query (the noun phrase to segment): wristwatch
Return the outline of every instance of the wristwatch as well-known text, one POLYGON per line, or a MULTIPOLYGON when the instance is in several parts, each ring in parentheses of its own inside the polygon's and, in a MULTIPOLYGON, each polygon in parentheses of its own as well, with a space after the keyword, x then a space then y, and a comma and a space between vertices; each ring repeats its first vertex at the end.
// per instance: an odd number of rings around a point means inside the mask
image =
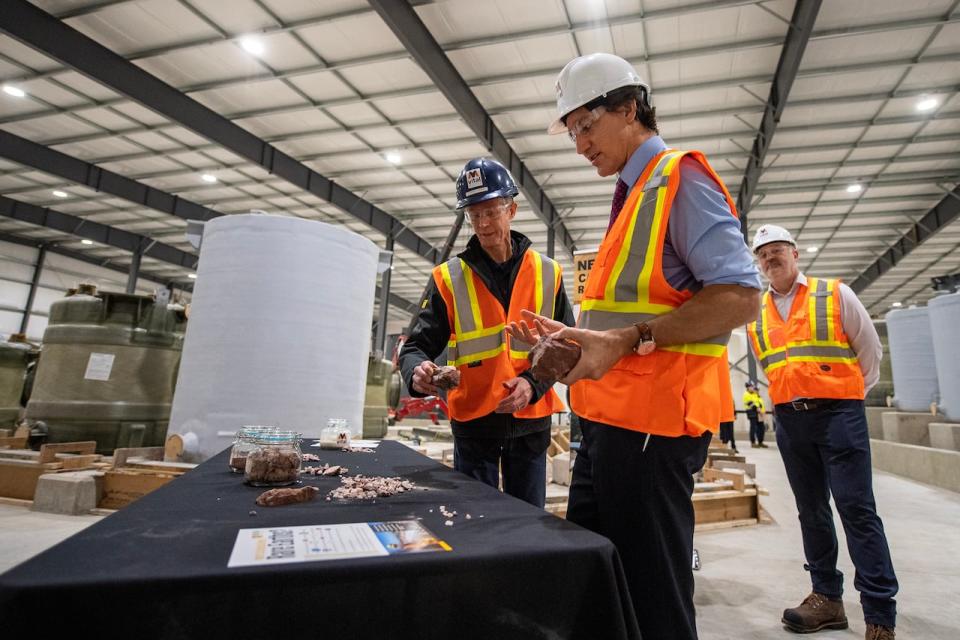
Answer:
POLYGON ((656 344, 653 337, 651 328, 647 322, 643 322, 633 324, 639 330, 639 338, 633 349, 636 354, 642 356, 648 355, 656 349, 656 344))

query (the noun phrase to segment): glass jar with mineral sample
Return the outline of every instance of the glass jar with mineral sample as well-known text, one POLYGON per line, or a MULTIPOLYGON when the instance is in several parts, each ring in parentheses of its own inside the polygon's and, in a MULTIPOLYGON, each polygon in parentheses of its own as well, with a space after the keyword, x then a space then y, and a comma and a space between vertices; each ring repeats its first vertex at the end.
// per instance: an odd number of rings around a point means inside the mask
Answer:
POLYGON ((244 481, 253 486, 267 486, 272 487, 292 485, 298 482, 302 460, 302 454, 300 449, 301 435, 292 431, 271 431, 258 434, 253 443, 253 450, 247 455, 244 481))
POLYGON ((255 447, 254 443, 256 438, 259 434, 276 430, 277 427, 256 425, 242 426, 237 432, 232 446, 228 464, 231 471, 237 473, 245 473, 246 459, 248 455, 255 447))
POLYGON ((326 449, 348 449, 351 445, 351 434, 348 421, 340 418, 329 418, 326 428, 321 430, 320 441, 321 448, 326 449))

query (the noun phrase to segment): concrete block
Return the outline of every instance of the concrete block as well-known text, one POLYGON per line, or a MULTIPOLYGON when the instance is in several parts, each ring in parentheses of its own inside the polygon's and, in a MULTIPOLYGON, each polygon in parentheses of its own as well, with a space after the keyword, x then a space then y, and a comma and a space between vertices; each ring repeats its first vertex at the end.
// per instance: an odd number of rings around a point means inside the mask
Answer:
POLYGON ((84 514, 97 507, 102 489, 102 471, 79 471, 73 472, 44 474, 39 477, 32 507, 33 511, 73 515, 84 514))
POLYGON ((554 456, 552 460, 552 481, 557 484, 568 486, 570 485, 571 473, 572 466, 571 463, 571 456, 570 452, 563 452, 554 456))
POLYGON ((883 413, 892 411, 889 407, 879 406, 867 406, 865 409, 870 438, 875 439, 883 439, 883 424, 882 417, 883 413))
POLYGON ((928 426, 931 422, 942 421, 942 418, 928 413, 920 413, 888 411, 882 414, 882 419, 884 440, 890 442, 926 446, 930 446, 929 430, 928 426))
POLYGON ((935 448, 953 451, 960 451, 960 424, 954 423, 939 423, 933 422, 929 424, 930 446, 935 448))
POLYGON ((871 440, 873 468, 925 483, 954 491, 960 492, 960 452, 886 441, 871 440))

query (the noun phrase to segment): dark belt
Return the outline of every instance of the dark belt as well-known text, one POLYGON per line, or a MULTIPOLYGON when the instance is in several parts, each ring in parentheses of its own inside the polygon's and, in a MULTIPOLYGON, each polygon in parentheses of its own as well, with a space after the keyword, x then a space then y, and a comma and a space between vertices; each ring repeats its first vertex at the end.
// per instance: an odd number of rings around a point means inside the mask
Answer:
POLYGON ((809 411, 831 407, 841 401, 836 399, 801 399, 775 405, 775 409, 786 409, 794 411, 809 411))

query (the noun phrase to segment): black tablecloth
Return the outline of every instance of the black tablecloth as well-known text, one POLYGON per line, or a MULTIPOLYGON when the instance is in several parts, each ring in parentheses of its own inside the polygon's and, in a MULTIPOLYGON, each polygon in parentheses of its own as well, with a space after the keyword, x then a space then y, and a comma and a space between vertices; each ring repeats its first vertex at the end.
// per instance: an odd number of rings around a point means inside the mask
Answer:
POLYGON ((416 482, 420 490, 374 501, 325 501, 326 492, 340 485, 338 478, 303 478, 322 489, 317 499, 309 503, 269 508, 254 505, 261 489, 249 487, 227 469, 227 451, 180 478, 0 576, 0 628, 12 639, 17 630, 52 637, 57 633, 134 638, 362 638, 573 638, 610 639, 639 637, 617 553, 610 541, 459 474, 401 445, 387 441, 372 453, 308 450, 320 454, 322 462, 348 466, 351 474, 402 476, 416 482), (452 546, 454 551, 229 569, 227 563, 239 529, 250 528, 403 520, 416 518, 452 546), (458 511, 454 526, 445 526, 439 506, 458 511))

